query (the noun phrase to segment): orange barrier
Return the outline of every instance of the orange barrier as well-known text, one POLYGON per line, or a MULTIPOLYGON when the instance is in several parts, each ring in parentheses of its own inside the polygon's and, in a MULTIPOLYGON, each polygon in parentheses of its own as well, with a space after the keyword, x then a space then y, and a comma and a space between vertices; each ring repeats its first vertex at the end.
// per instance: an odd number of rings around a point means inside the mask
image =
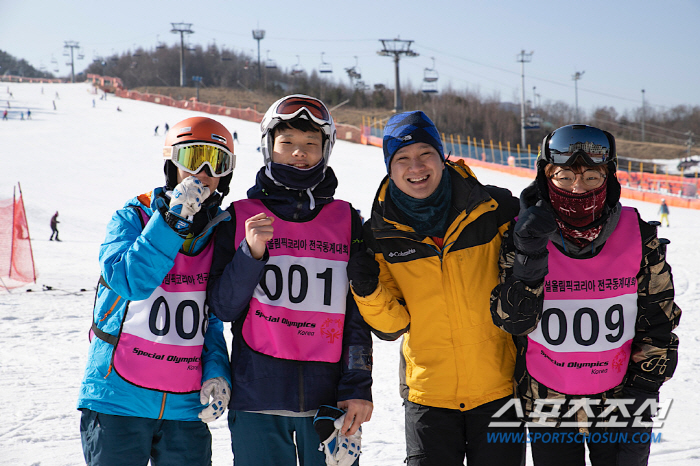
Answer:
POLYGON ((123 81, 119 77, 114 77, 102 76, 94 74, 87 74, 87 80, 92 82, 94 85, 98 86, 102 89, 112 92, 117 89, 124 89, 123 81))
POLYGON ((30 83, 65 83, 69 81, 67 79, 59 78, 38 78, 18 76, 8 75, 0 75, 0 81, 5 82, 30 83))
MULTIPOLYGON (((143 101, 196 111, 235 118, 260 123, 264 115, 256 110, 249 107, 245 108, 230 107, 207 103, 200 102, 193 98, 186 100, 177 100, 170 97, 157 94, 144 93, 118 88, 113 91, 116 96, 139 101, 143 101)), ((342 124, 336 124, 337 138, 348 141, 357 143, 361 142, 361 132, 360 128, 350 125, 342 124)))

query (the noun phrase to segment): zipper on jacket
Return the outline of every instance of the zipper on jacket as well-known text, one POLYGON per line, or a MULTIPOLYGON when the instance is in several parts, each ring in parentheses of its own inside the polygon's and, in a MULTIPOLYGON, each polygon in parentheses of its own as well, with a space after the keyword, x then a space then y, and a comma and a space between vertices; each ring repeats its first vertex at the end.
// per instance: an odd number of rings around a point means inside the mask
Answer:
POLYGON ((164 413, 165 406, 167 394, 163 392, 161 406, 160 412, 158 418, 159 420, 163 418, 162 417, 164 413))

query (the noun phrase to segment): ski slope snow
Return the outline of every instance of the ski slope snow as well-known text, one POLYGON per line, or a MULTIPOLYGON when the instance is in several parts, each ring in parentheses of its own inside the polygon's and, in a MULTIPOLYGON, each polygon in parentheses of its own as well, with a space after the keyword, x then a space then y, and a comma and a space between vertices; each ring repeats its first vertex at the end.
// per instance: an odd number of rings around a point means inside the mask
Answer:
MULTIPOLYGON (((99 274, 97 255, 110 216, 129 198, 163 184, 162 164, 163 126, 193 116, 195 112, 108 96, 102 101, 89 84, 9 84, 0 86, 0 107, 11 106, 10 120, 0 122, 0 198, 10 198, 15 184, 21 182, 38 273, 38 282, 8 293, 0 290, 0 465, 83 465, 76 400, 85 362, 94 291, 99 274), (61 242, 49 242, 49 219, 58 210, 61 242), (31 109, 31 120, 26 118, 26 110, 31 109), (153 135, 156 124, 161 135, 153 135)), ((700 417, 700 302, 700 250, 697 239, 700 228, 700 211, 675 208, 670 212, 671 228, 663 228, 660 234, 672 240, 667 253, 674 274, 677 301, 684 313, 678 332, 680 339, 680 362, 674 377, 662 387, 661 398, 674 401, 661 432, 661 441, 652 445, 651 465, 689 466, 700 463, 700 438, 695 427, 700 417)), ((363 466, 403 465, 404 455, 403 410, 398 388, 398 342, 374 341, 374 415, 363 428, 363 466)), ((338 141, 329 162, 339 178, 337 197, 350 202, 368 216, 375 191, 385 172, 382 149, 338 141)), ((230 192, 224 204, 244 196, 261 164, 258 124, 224 117, 214 117, 238 134, 237 161, 230 192)), ((231 464, 230 437, 225 417, 210 425, 213 435, 213 465, 231 464)), ((476 167, 474 171, 481 182, 507 187, 517 196, 530 180, 476 167)), ((657 219, 658 205, 622 200, 625 204, 637 207, 646 220, 657 219)))

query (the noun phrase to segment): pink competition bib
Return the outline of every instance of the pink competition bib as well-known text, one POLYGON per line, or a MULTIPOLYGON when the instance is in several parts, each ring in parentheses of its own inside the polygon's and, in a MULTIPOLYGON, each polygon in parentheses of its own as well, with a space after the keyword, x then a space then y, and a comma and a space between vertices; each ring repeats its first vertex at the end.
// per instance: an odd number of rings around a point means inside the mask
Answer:
POLYGON ((198 391, 201 387, 202 367, 201 356, 208 322, 205 308, 206 286, 212 257, 214 240, 207 245, 196 257, 178 253, 174 265, 161 284, 147 300, 130 302, 126 311, 118 343, 114 351, 113 362, 114 369, 124 379, 137 386, 173 393, 189 393, 198 391))
MULTIPOLYGON (((349 205, 342 201, 334 201, 322 207, 316 218, 308 222, 290 222, 275 217, 274 227, 274 238, 268 242, 269 259, 263 277, 254 292, 242 329, 244 340, 253 350, 278 358, 303 361, 338 362, 342 354, 342 343, 347 294, 349 289, 346 271, 351 242, 351 222, 349 205)), ((245 220, 261 212, 276 217, 258 200, 242 200, 234 203, 236 215, 236 246, 245 238, 245 220)))
POLYGON ((589 259, 573 259, 560 252, 550 241, 549 248, 549 272, 546 277, 542 318, 536 330, 529 334, 526 358, 527 368, 531 376, 541 383, 561 393, 573 395, 598 394, 610 389, 622 382, 628 366, 637 313, 637 277, 641 261, 641 237, 636 213, 633 208, 623 207, 618 225, 597 256, 589 259))

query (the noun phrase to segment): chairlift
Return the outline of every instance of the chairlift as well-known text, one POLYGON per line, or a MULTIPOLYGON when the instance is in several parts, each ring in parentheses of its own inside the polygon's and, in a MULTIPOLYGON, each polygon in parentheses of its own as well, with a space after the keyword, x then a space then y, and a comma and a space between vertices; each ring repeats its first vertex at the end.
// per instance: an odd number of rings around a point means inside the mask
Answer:
POLYGON ((276 69, 277 67, 276 62, 272 59, 269 58, 269 50, 267 50, 265 65, 265 68, 270 69, 276 69))
POLYGON ((226 50, 222 48, 221 59, 221 61, 232 61, 232 57, 229 51, 226 50))
POLYGON ((434 57, 431 57, 433 64, 432 68, 424 68, 424 76, 421 88, 422 92, 427 94, 432 93, 438 93, 438 80, 439 76, 435 68, 435 61, 434 57))
POLYGON ((297 64, 293 65, 292 69, 290 73, 293 77, 304 72, 304 70, 302 67, 301 68, 299 55, 297 55, 297 64))
POLYGON ((319 66, 319 72, 322 73, 332 73, 332 66, 331 64, 324 61, 324 52, 322 52, 321 55, 321 63, 319 66))
POLYGON ((421 90, 422 92, 427 94, 432 93, 437 93, 438 91, 438 86, 437 81, 425 81, 422 83, 421 90))
POLYGON ((539 129, 542 121, 542 119, 540 115, 531 113, 530 115, 526 117, 524 127, 524 129, 529 130, 539 129))
POLYGON ((435 61, 434 57, 431 57, 433 64, 432 68, 425 68, 424 71, 424 76, 423 81, 427 83, 431 83, 439 81, 438 80, 439 76, 436 70, 435 69, 435 61))
POLYGON ((156 50, 160 50, 166 48, 165 44, 161 41, 159 39, 159 35, 157 35, 157 41, 156 50))

